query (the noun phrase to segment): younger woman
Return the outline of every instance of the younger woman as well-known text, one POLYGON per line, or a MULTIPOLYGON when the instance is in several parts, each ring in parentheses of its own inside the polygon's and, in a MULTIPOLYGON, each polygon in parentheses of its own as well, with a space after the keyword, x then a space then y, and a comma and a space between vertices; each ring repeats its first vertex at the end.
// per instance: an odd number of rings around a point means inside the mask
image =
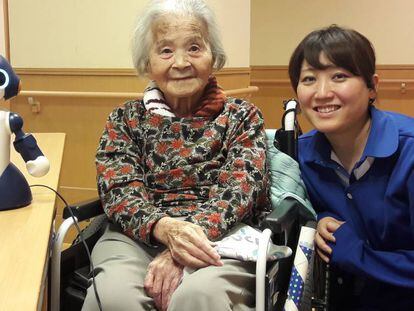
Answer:
POLYGON ((330 262, 335 277, 331 284, 339 289, 332 302, 334 310, 412 310, 414 306, 414 119, 395 113, 378 110, 374 105, 377 93, 378 77, 375 73, 375 53, 369 40, 356 31, 335 26, 311 32, 304 38, 292 55, 289 66, 290 80, 299 100, 302 112, 316 129, 299 138, 299 159, 303 177, 319 219, 316 238, 317 252, 325 262, 330 262))

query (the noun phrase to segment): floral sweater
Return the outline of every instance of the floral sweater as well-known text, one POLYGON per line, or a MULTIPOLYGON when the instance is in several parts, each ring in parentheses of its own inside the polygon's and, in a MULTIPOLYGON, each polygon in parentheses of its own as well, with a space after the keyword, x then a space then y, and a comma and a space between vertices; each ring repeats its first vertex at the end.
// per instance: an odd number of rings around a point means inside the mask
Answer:
POLYGON ((267 178, 265 164, 265 133, 262 115, 254 105, 237 99, 227 98, 220 113, 214 117, 203 117, 183 118, 156 114, 147 110, 142 101, 131 101, 113 111, 108 118, 105 129, 100 141, 96 157, 98 188, 104 209, 110 220, 120 226, 125 234, 135 240, 156 246, 150 235, 154 225, 161 217, 185 217, 185 220, 201 226, 210 240, 217 240, 235 224, 250 218, 267 206, 267 178))

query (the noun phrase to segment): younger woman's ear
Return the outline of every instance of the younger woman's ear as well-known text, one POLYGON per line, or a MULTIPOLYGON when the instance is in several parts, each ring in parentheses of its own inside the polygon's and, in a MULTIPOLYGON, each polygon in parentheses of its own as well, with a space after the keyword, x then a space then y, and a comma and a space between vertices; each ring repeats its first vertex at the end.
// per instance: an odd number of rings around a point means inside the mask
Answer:
POLYGON ((372 77, 372 91, 376 92, 375 93, 376 95, 378 88, 378 86, 379 78, 377 74, 374 74, 372 77))
POLYGON ((377 96, 377 92, 379 79, 377 74, 372 75, 371 86, 369 89, 369 102, 371 105, 374 101, 375 102, 377 96))

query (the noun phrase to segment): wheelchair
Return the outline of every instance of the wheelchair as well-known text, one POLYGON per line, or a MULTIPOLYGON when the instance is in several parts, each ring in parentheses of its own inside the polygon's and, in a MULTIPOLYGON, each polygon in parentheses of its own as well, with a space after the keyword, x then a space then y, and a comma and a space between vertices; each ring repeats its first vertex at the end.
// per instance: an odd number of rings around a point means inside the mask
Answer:
MULTIPOLYGON (((273 209, 260 226, 262 237, 259 242, 256 269, 256 310, 260 311, 281 310, 311 310, 313 290, 312 286, 313 246, 313 236, 316 225, 315 215, 297 198, 286 195, 273 209), (272 262, 266 262, 268 244, 271 239, 275 244, 289 246, 293 252, 292 256, 272 262), (308 235, 305 244, 309 247, 309 251, 305 256, 300 246, 304 233, 308 235)), ((52 311, 66 310, 80 310, 86 295, 86 290, 89 286, 89 275, 90 269, 89 258, 85 247, 80 237, 76 238, 68 249, 61 251, 64 238, 68 230, 74 223, 93 218, 91 224, 82 231, 84 241, 91 250, 105 229, 108 220, 103 210, 99 198, 91 201, 69 206, 64 209, 63 215, 64 221, 56 234, 52 251, 51 270, 51 282, 50 305, 52 311)), ((286 111, 283 117, 281 130, 266 130, 268 145, 275 145, 278 149, 296 159, 297 153, 296 107, 291 107, 288 102, 285 106, 286 111)))

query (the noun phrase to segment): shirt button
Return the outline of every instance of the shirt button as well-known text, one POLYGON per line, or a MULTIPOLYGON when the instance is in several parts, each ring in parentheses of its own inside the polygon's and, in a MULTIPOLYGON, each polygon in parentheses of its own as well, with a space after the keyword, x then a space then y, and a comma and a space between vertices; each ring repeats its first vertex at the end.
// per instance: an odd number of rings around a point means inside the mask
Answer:
POLYGON ((346 195, 348 198, 352 200, 353 198, 351 193, 347 193, 346 195))
POLYGON ((340 285, 344 284, 343 283, 343 279, 340 277, 337 278, 337 283, 340 285))

